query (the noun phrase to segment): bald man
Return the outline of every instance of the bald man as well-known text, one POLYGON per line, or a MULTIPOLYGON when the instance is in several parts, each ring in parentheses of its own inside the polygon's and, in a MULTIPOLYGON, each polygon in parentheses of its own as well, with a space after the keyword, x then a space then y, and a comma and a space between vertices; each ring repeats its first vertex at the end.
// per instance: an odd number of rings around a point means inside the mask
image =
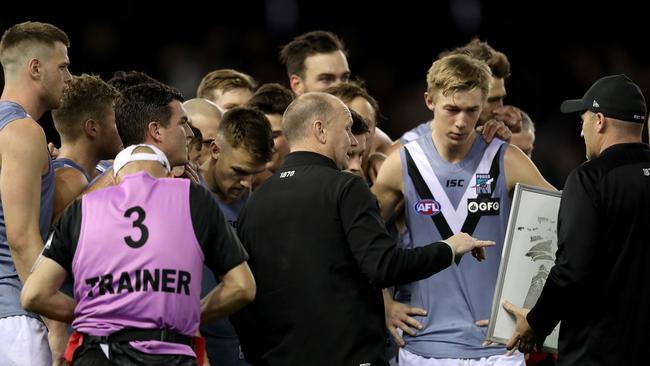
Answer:
POLYGON ((199 165, 201 165, 209 158, 210 146, 211 142, 215 140, 218 127, 222 118, 222 111, 216 104, 209 100, 204 98, 193 98, 183 103, 183 107, 193 127, 199 129, 202 135, 202 141, 203 147, 199 156, 199 165))
POLYGON ((358 143, 351 131, 352 121, 349 109, 337 98, 325 93, 315 92, 302 95, 289 105, 283 117, 283 131, 292 152, 285 157, 282 167, 253 194, 239 217, 238 233, 250 256, 250 263, 257 282, 258 300, 231 317, 239 336, 246 359, 252 364, 291 365, 387 365, 384 358, 385 332, 381 288, 429 276, 451 265, 455 256, 492 243, 478 241, 463 233, 416 250, 400 250, 386 231, 378 210, 376 201, 364 180, 358 176, 340 171, 347 166, 351 152, 358 143))

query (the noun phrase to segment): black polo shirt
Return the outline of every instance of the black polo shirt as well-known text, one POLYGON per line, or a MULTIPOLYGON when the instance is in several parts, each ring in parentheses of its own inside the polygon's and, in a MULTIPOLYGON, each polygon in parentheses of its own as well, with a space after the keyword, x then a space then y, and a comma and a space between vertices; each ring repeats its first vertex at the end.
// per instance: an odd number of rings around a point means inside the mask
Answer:
POLYGON ((438 243, 411 250, 398 249, 386 230, 379 212, 376 199, 362 179, 352 174, 339 171, 332 160, 322 155, 310 152, 294 152, 287 156, 281 169, 255 192, 240 215, 238 233, 250 257, 249 264, 256 279, 257 293, 255 301, 231 318, 240 337, 243 350, 250 363, 257 364, 288 365, 385 365, 383 357, 385 340, 384 312, 381 289, 392 285, 406 283, 425 278, 449 266, 452 261, 452 252, 448 244, 438 243))
POLYGON ((551 270, 540 298, 527 317, 530 324, 537 334, 547 336, 561 320, 558 365, 631 365, 647 363, 647 332, 650 327, 650 188, 650 150, 647 144, 636 143, 614 145, 603 151, 599 157, 585 163, 572 172, 566 182, 561 201, 558 224, 558 248, 555 265, 551 270))

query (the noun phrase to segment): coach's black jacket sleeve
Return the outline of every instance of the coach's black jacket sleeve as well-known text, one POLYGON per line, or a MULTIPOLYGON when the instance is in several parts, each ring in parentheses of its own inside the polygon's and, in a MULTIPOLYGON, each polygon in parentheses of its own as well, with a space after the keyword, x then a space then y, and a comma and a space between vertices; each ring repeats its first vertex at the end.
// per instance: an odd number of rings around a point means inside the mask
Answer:
POLYGON ((446 243, 438 242, 422 247, 411 249, 400 249, 386 231, 384 227, 384 222, 380 215, 376 199, 367 186, 359 177, 353 177, 341 192, 342 196, 339 200, 341 217, 350 248, 361 270, 375 286, 386 287, 416 281, 430 276, 448 267, 452 262, 453 254, 450 246, 446 243))

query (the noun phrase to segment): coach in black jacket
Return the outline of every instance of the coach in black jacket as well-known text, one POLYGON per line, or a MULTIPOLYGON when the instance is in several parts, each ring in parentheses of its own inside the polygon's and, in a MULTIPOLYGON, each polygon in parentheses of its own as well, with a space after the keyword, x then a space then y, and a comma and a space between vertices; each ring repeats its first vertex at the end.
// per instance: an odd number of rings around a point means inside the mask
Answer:
POLYGON ((247 360, 255 365, 338 365, 385 365, 384 354, 385 337, 384 312, 381 289, 388 286, 416 281, 436 273, 452 264, 455 256, 471 250, 479 258, 484 255, 482 247, 493 243, 476 240, 462 233, 440 242, 412 250, 400 250, 385 230, 375 199, 362 178, 342 171, 356 142, 350 130, 352 122, 349 110, 339 99, 325 93, 307 93, 296 99, 286 110, 283 120, 283 131, 292 151, 285 159, 282 168, 253 194, 239 218, 238 233, 250 256, 249 264, 256 280, 258 290, 255 302, 231 318, 240 337, 242 348, 247 360))
POLYGON ((582 99, 565 101, 561 108, 564 113, 580 112, 582 117, 582 134, 585 140, 588 161, 572 172, 566 182, 561 201, 558 224, 558 248, 555 265, 551 270, 539 300, 525 318, 526 311, 507 303, 506 308, 516 314, 518 327, 508 347, 514 347, 520 337, 519 350, 530 353, 561 321, 558 365, 639 365, 648 363, 647 343, 650 324, 650 148, 641 142, 641 136, 646 117, 645 99, 638 86, 623 74, 601 78, 590 88, 582 99))

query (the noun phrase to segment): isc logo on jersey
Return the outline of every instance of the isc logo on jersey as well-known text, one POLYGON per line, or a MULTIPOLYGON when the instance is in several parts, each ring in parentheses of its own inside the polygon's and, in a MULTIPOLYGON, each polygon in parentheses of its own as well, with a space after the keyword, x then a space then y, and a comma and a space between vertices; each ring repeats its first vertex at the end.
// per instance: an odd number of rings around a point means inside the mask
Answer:
POLYGON ((419 214, 427 216, 433 216, 439 213, 441 208, 440 204, 436 201, 432 199, 424 199, 417 202, 414 207, 416 212, 419 214))

